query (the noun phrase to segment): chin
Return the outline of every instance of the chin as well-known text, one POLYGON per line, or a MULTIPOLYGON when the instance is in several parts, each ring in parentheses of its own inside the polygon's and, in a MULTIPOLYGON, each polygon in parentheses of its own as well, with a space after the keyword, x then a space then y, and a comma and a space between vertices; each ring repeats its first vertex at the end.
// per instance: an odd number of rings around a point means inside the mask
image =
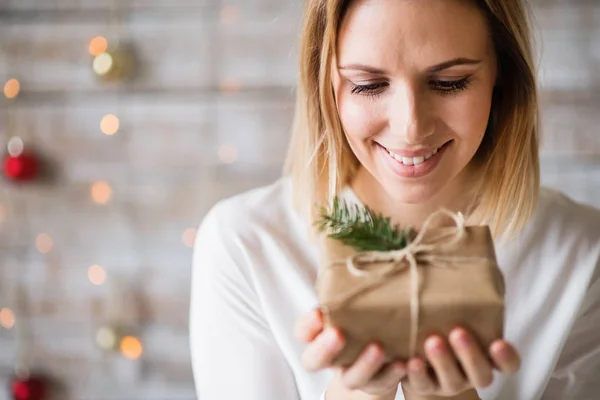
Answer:
POLYGON ((427 203, 437 197, 437 195, 441 192, 443 188, 437 185, 427 184, 410 184, 402 183, 395 181, 397 182, 389 182, 382 185, 384 190, 389 198, 393 199, 396 202, 407 204, 412 204, 414 205, 427 203))

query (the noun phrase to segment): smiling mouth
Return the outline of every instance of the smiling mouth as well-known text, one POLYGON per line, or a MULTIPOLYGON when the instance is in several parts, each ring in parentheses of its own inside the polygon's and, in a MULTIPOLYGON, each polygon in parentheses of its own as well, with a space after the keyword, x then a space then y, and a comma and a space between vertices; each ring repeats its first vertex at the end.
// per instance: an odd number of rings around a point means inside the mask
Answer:
POLYGON ((452 141, 448 141, 441 146, 433 150, 433 151, 422 156, 414 157, 404 157, 391 151, 384 146, 380 145, 392 158, 406 166, 416 166, 421 164, 433 157, 443 148, 448 145, 452 141))

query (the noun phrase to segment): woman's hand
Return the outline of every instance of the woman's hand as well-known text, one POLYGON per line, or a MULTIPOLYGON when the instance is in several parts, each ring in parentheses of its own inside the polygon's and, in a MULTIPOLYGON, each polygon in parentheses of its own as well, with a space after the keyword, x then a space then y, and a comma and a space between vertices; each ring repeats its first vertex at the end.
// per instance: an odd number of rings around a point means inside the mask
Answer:
MULTIPOLYGON (((359 390, 367 394, 377 396, 384 396, 391 393, 395 394, 402 378, 406 376, 406 364, 400 361, 389 364, 384 364, 385 356, 380 346, 376 344, 370 344, 352 365, 346 368, 335 368, 337 373, 336 379, 348 390, 359 390)), ((325 329, 321 312, 317 310, 313 310, 300 318, 296 326, 295 333, 297 339, 309 344, 303 354, 302 361, 304 367, 312 372, 331 367, 331 361, 342 349, 345 343, 344 339, 339 330, 332 328, 325 329)))
MULTIPOLYGON (((384 355, 382 349, 376 344, 369 345, 352 365, 346 368, 336 368, 337 378, 347 390, 359 390, 371 395, 380 396, 395 392, 400 382, 408 398, 425 396, 448 397, 456 396, 471 389, 484 388, 492 383, 494 368, 506 374, 513 374, 520 369, 520 361, 518 353, 514 347, 504 340, 498 340, 492 343, 487 351, 482 350, 474 339, 465 329, 455 328, 446 339, 435 334, 425 341, 426 361, 415 357, 406 363, 399 361, 384 365, 384 355)), ((344 347, 344 338, 336 328, 324 328, 322 313, 317 309, 303 315, 298 321, 295 331, 297 339, 309 344, 302 357, 302 363, 307 370, 316 371, 331 367, 331 361, 344 347)))
POLYGON ((440 336, 435 335, 428 337, 425 343, 425 351, 428 363, 416 358, 408 361, 408 377, 403 379, 402 386, 407 391, 418 396, 431 396, 448 397, 455 396, 470 389, 484 388, 490 385, 493 379, 493 369, 495 368, 506 374, 514 374, 520 367, 520 361, 518 353, 514 347, 504 340, 498 340, 492 343, 487 351, 481 349, 474 339, 465 329, 457 328, 450 333, 448 340, 440 336))

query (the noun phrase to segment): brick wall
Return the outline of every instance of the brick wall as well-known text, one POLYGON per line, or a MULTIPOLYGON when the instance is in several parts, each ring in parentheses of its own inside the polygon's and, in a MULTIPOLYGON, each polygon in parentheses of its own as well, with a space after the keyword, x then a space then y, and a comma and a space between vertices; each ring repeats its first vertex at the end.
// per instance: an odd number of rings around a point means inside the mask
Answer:
MULTIPOLYGON (((50 371, 67 386, 60 399, 81 400, 194 399, 188 348, 187 325, 191 249, 182 242, 183 231, 196 226, 207 209, 219 199, 277 178, 285 152, 293 107, 292 91, 296 74, 296 47, 301 1, 253 0, 119 0, 0 0, 0 83, 12 77, 20 79, 23 93, 14 101, 0 100, 0 135, 4 146, 9 118, 15 123, 11 133, 35 143, 55 164, 57 179, 51 184, 16 187, 2 183, 0 203, 0 308, 11 305, 11 290, 21 281, 29 291, 34 364, 50 371), (119 86, 100 84, 91 71, 88 41, 97 34, 134 43, 144 69, 135 81, 119 86), (138 325, 145 350, 142 359, 134 361, 100 351, 93 341, 97 329, 122 307, 121 317, 138 325), (106 181, 113 190, 109 204, 94 204, 89 193, 95 181, 106 181), (120 117, 120 131, 112 137, 100 134, 100 119, 109 112, 120 117), (88 279, 88 267, 95 264, 105 267, 108 283, 95 287, 88 279), (41 254, 34 245, 39 233, 51 235, 54 245, 50 253, 41 254), (110 289, 116 283, 124 285, 127 296, 114 296, 110 289), (119 4, 118 20, 109 7, 119 4), (234 154, 235 163, 222 162, 234 154)), ((544 125, 543 181, 583 201, 600 206, 600 73, 600 3, 593 1, 537 1, 533 3, 538 25, 544 125)), ((10 373, 15 357, 16 331, 0 327, 0 383, 10 373)), ((9 396, 0 389, 0 400, 9 396)))

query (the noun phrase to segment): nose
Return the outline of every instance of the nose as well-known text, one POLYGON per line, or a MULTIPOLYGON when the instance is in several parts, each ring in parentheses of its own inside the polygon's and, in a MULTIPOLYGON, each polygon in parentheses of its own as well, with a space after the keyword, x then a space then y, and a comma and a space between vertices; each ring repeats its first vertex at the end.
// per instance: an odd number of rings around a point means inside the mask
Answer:
POLYGON ((434 133, 435 129, 435 120, 431 106, 428 102, 426 93, 421 93, 415 88, 406 85, 398 90, 394 94, 389 106, 388 117, 390 131, 400 137, 407 145, 414 145, 425 142, 426 139, 434 133))

